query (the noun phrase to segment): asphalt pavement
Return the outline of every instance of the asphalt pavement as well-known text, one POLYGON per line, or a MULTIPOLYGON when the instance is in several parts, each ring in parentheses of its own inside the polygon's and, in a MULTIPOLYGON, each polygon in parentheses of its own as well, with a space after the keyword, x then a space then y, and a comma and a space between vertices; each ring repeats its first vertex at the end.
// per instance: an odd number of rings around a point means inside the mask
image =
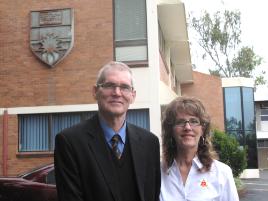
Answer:
POLYGON ((240 201, 267 201, 268 199, 268 170, 260 170, 260 178, 246 179, 242 179, 242 180, 245 185, 245 191, 241 197, 240 196, 240 201))

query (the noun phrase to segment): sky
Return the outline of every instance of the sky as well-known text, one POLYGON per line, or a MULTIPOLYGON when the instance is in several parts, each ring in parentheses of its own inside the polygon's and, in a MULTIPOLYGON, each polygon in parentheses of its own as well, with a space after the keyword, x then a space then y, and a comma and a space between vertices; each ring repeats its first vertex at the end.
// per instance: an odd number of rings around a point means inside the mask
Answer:
MULTIPOLYGON (((253 47, 254 52, 258 55, 263 58, 263 63, 259 66, 260 70, 266 70, 266 80, 268 77, 268 25, 267 21, 268 17, 268 1, 264 0, 223 0, 224 4, 225 5, 221 4, 222 0, 181 0, 185 5, 186 12, 186 16, 188 16, 188 12, 200 13, 201 10, 205 10, 213 13, 218 10, 235 10, 239 10, 241 13, 241 27, 242 33, 241 35, 242 45, 245 46, 253 47)), ((204 73, 208 73, 208 69, 205 67, 210 62, 204 62, 202 59, 200 54, 197 54, 198 50, 197 44, 196 46, 191 46, 191 51, 192 63, 196 65, 196 70, 204 73)), ((192 36, 188 28, 189 38, 190 42, 193 42, 192 36)))

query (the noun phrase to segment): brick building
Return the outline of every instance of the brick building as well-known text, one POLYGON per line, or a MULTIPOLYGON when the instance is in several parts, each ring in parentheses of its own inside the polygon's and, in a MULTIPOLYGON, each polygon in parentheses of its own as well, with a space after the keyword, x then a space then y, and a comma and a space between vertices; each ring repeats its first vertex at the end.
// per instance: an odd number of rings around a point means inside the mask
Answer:
POLYGON ((0 5, 1 9, 0 30, 0 100, 0 123, 1 129, 0 133, 1 141, 0 145, 3 150, 0 154, 1 161, 0 164, 1 174, 13 175, 22 172, 36 166, 47 163, 52 162, 52 152, 40 148, 32 149, 35 151, 21 151, 21 132, 19 124, 23 122, 20 115, 38 115, 42 114, 76 111, 80 110, 70 107, 64 107, 68 105, 81 106, 85 104, 94 104, 94 100, 90 93, 90 86, 94 84, 96 73, 101 65, 108 61, 113 59, 113 1, 107 0, 93 1, 89 0, 73 1, 69 0, 29 1, 23 4, 15 0, 2 2, 0 5), (40 61, 33 53, 30 48, 30 15, 31 11, 61 9, 64 8, 74 8, 74 46, 69 55, 57 65, 52 68, 40 61), (6 117, 7 130, 3 129, 3 111, 6 111, 7 119, 6 117), (6 141, 2 141, 5 137, 6 141), (1 155, 5 153, 6 156, 1 155))
POLYGON ((224 130, 224 113, 222 83, 221 78, 198 72, 194 71, 193 72, 193 78, 194 82, 189 84, 186 84, 182 85, 181 89, 181 93, 182 95, 193 96, 198 97, 204 104, 207 110, 211 117, 212 126, 220 130, 224 130))
MULTIPOLYGON (((135 82, 134 86, 137 91, 136 101, 131 106, 128 116, 129 121, 150 130, 160 137, 161 129, 161 107, 177 96, 190 89, 182 90, 184 84, 193 83, 193 77, 185 15, 184 4, 179 0, 161 0, 155 1, 147 0, 82 0, 78 1, 68 0, 29 1, 22 3, 18 0, 13 0, 0 3, 0 107, 0 175, 16 175, 38 166, 53 162, 54 136, 62 129, 89 117, 97 111, 97 105, 91 94, 91 87, 95 82, 97 72, 101 66, 111 60, 123 61, 130 65, 133 71, 135 82), (40 31, 40 41, 34 41, 31 34, 35 25, 41 29, 43 24, 49 24, 55 26, 49 29, 55 30, 57 26, 65 26, 64 13, 66 9, 73 9, 73 34, 66 34, 73 37, 73 47, 68 55, 53 67, 40 60, 35 54, 39 53, 45 49, 47 53, 51 51, 42 40, 42 32, 47 36, 51 36, 47 31, 40 31), (32 43, 43 45, 35 52, 31 47, 32 43), (33 12, 37 13, 37 17, 33 17, 33 12)), ((58 57, 56 50, 47 59, 47 63, 58 57)), ((219 128, 223 125, 218 120, 219 128)), ((52 35, 52 40, 58 40, 52 35)), ((64 37, 61 41, 68 41, 64 37)), ((217 115, 221 116, 221 110, 217 115)))

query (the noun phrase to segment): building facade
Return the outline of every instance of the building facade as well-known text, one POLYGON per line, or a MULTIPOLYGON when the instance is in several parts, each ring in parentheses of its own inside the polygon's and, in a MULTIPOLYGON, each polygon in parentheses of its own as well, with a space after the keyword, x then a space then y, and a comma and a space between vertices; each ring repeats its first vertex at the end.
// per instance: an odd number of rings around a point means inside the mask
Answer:
POLYGON ((268 87, 266 86, 258 86, 254 94, 255 107, 256 115, 256 122, 257 142, 258 164, 259 169, 268 169, 268 87))
POLYGON ((223 99, 222 82, 220 77, 210 75, 195 71, 193 71, 193 78, 194 82, 193 83, 183 84, 181 87, 181 94, 184 95, 189 96, 193 96, 199 98, 203 103, 207 110, 207 111, 211 118, 212 126, 213 130, 215 128, 219 130, 224 131, 225 127, 224 126, 224 112, 223 99))
POLYGON ((253 79, 249 78, 237 77, 239 78, 223 78, 222 81, 224 104, 225 130, 229 134, 235 137, 238 141, 241 147, 247 149, 247 156, 248 154, 247 163, 247 169, 258 169, 256 141, 255 115, 254 104, 254 83, 253 79))
POLYGON ((82 0, 78 1, 66 0, 30 1, 21 5, 20 0, 12 0, 1 4, 0 31, 0 136, 0 175, 16 175, 38 166, 53 162, 54 136, 62 129, 92 116, 97 110, 97 105, 91 94, 91 88, 95 83, 96 75, 100 67, 111 60, 123 61, 131 67, 134 75, 137 97, 128 114, 128 120, 153 132, 159 137, 161 132, 161 106, 166 104, 175 97, 181 95, 181 85, 193 81, 188 37, 186 24, 184 4, 178 0, 153 1, 149 0, 82 0))

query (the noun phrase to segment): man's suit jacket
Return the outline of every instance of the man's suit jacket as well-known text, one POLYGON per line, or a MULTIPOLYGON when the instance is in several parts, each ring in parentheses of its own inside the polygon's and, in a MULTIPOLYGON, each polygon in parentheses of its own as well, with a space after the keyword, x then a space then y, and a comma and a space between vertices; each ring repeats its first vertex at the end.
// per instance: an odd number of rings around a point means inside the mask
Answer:
MULTIPOLYGON (((72 127, 64 130, 60 133, 56 135, 54 156, 55 162, 55 168, 58 197, 60 201, 128 201, 126 200, 119 200, 119 191, 116 178, 115 179, 116 172, 115 168, 112 164, 112 159, 109 148, 105 140, 104 135, 99 123, 98 114, 90 119, 72 127)), ((159 141, 157 137, 151 133, 127 122, 127 134, 132 155, 138 190, 140 195, 141 201, 155 201, 159 199, 159 195, 161 182, 160 169, 160 160, 159 141)))

